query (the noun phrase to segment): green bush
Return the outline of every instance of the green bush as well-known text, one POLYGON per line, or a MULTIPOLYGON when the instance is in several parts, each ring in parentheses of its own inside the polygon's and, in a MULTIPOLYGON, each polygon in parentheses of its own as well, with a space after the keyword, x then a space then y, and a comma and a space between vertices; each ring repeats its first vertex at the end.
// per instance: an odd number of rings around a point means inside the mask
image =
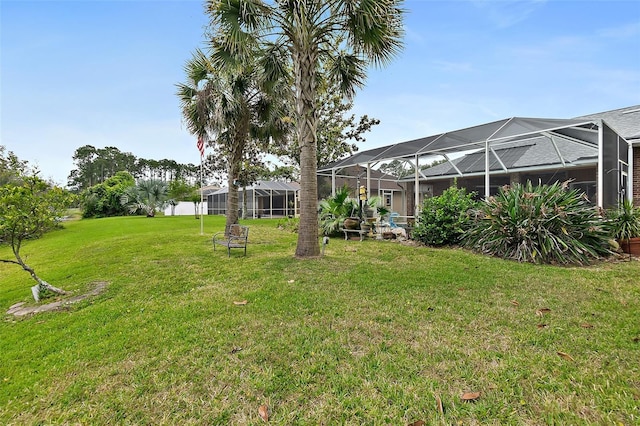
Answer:
POLYGON ((122 216, 127 214, 127 208, 120 201, 122 196, 128 188, 135 186, 135 179, 127 172, 122 171, 107 179, 102 183, 93 186, 84 191, 81 196, 81 206, 84 218, 118 216, 122 216))
POLYGON ((437 246, 458 244, 464 234, 470 223, 469 212, 476 208, 477 204, 474 200, 475 193, 467 193, 464 188, 452 187, 444 191, 442 195, 425 199, 421 209, 419 222, 413 233, 413 238, 422 242, 428 245, 437 246))
POLYGON ((584 264, 595 258, 609 254, 609 240, 610 236, 603 219, 596 208, 590 205, 583 193, 577 190, 567 190, 568 182, 533 187, 530 181, 523 185, 519 184, 501 188, 498 195, 488 199, 486 203, 482 203, 473 226, 465 239, 466 246, 487 254, 520 261, 537 263, 584 264))

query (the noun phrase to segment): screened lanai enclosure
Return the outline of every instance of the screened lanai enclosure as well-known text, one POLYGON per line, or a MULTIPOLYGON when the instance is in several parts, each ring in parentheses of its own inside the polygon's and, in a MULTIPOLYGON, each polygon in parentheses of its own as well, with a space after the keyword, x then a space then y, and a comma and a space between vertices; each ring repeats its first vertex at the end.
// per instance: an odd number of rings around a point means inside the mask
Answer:
MULTIPOLYGON (((258 181, 250 186, 239 189, 239 217, 254 218, 278 217, 295 216, 299 214, 298 199, 300 184, 293 182, 258 181)), ((222 215, 226 214, 226 207, 228 192, 228 188, 223 188, 207 196, 208 215, 222 215)))
POLYGON ((412 175, 395 179, 405 192, 406 205, 396 209, 400 214, 413 216, 425 197, 438 195, 453 184, 477 192, 482 199, 496 193, 500 186, 529 180, 535 184, 569 180, 573 186, 583 190, 594 204, 604 208, 614 206, 625 197, 632 199, 632 150, 627 141, 601 119, 547 119, 514 117, 463 129, 435 135, 360 152, 352 156, 319 169, 318 176, 331 180, 333 190, 345 170, 360 166, 364 171, 362 180, 368 189, 374 186, 371 170, 389 161, 398 160, 405 164, 412 175), (429 167, 435 160, 441 160, 440 164, 429 167))

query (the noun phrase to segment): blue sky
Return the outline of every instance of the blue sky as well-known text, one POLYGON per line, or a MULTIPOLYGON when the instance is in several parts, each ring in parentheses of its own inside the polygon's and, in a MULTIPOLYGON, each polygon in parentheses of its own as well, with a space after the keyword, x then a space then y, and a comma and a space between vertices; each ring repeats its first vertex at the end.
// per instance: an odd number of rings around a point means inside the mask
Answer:
MULTIPOLYGON (((371 69, 366 88, 358 92, 353 112, 381 119, 360 149, 367 149, 514 116, 567 118, 640 104, 640 1, 554 0, 511 1, 501 0, 409 0, 405 2, 406 47, 399 57, 384 69, 371 69)), ((172 1, 150 0, 110 1, 0 0, 0 144, 41 169, 42 175, 64 185, 73 166, 72 157, 76 148, 88 144, 98 147, 115 146, 138 157, 157 159, 170 158, 182 163, 198 163, 199 157, 194 138, 183 127, 174 85, 184 79, 183 66, 195 48, 202 45, 205 19, 202 1, 172 1)))

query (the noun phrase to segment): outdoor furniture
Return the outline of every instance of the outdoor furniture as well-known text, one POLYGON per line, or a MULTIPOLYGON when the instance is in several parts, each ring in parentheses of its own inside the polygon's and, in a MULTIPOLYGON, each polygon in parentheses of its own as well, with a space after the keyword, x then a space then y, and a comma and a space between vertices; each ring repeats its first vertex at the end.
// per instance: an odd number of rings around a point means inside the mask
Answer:
POLYGON ((340 231, 344 233, 345 235, 345 240, 349 240, 349 235, 350 233, 355 234, 359 234, 360 238, 360 241, 363 241, 365 235, 366 235, 370 232, 369 230, 353 229, 340 228, 340 231))
POLYGON ((243 226, 236 224, 230 225, 228 236, 225 236, 224 232, 215 233, 212 239, 214 250, 215 251, 217 245, 226 246, 228 253, 228 257, 230 257, 231 249, 234 248, 244 248, 244 254, 246 257, 246 251, 249 229, 247 226, 243 226))

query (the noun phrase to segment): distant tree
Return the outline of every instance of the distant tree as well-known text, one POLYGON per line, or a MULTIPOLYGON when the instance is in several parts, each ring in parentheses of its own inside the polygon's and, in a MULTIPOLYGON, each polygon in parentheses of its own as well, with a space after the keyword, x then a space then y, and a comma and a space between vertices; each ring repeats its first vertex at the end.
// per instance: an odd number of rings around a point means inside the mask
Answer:
POLYGON ((171 215, 173 216, 175 213, 175 208, 180 201, 191 201, 192 196, 197 193, 198 193, 199 187, 192 185, 188 184, 184 179, 175 179, 170 182, 168 188, 168 195, 169 199, 167 201, 171 208, 171 215))
POLYGON ((27 161, 20 160, 12 151, 8 151, 4 145, 0 145, 0 186, 9 183, 18 181, 21 175, 27 171, 29 167, 27 161))
MULTIPOLYGON (((318 89, 318 98, 316 105, 318 117, 317 132, 317 143, 316 162, 318 167, 331 163, 357 152, 359 148, 356 142, 365 142, 364 133, 369 132, 372 127, 379 124, 380 120, 363 115, 356 119, 356 115, 350 112, 353 107, 353 101, 344 96, 334 82, 320 82, 318 89)), ((275 144, 270 151, 281 158, 288 158, 290 163, 295 164, 299 169, 300 161, 300 149, 296 138, 290 140, 288 144, 275 144)))
POLYGON ((188 202, 189 201, 193 202, 194 206, 195 218, 198 219, 199 217, 199 209, 202 202, 202 195, 198 192, 194 192, 189 198, 188 202))
POLYGON ((412 165, 406 163, 408 162, 395 159, 388 163, 382 165, 377 169, 382 172, 393 176, 397 178, 401 178, 409 175, 413 173, 415 169, 412 165))
POLYGON ((121 204, 126 207, 131 214, 145 213, 147 217, 155 217, 155 212, 162 209, 166 206, 168 198, 168 185, 163 181, 158 179, 140 180, 135 186, 128 188, 120 198, 121 204))
POLYGON ((58 226, 60 218, 64 216, 66 210, 71 203, 72 197, 69 192, 54 186, 34 175, 20 175, 18 184, 8 183, 0 186, 0 244, 5 244, 11 247, 15 259, 0 259, 0 262, 17 264, 33 278, 38 284, 31 288, 34 300, 39 301, 47 291, 59 294, 67 294, 64 290, 53 286, 40 278, 32 267, 28 266, 20 254, 23 242, 40 237, 46 232, 58 226))
POLYGON ((127 214, 127 210, 120 202, 121 197, 129 187, 133 187, 135 183, 133 176, 129 173, 124 171, 120 171, 100 184, 95 185, 82 192, 80 196, 83 213, 83 217, 88 218, 97 217, 122 216, 127 214))
POLYGON ((121 151, 115 147, 96 148, 91 145, 86 145, 76 149, 73 158, 76 168, 70 172, 67 186, 73 190, 79 192, 100 183, 113 176, 120 171, 126 171, 133 175, 136 174, 137 169, 136 162, 136 158, 133 154, 121 151))

